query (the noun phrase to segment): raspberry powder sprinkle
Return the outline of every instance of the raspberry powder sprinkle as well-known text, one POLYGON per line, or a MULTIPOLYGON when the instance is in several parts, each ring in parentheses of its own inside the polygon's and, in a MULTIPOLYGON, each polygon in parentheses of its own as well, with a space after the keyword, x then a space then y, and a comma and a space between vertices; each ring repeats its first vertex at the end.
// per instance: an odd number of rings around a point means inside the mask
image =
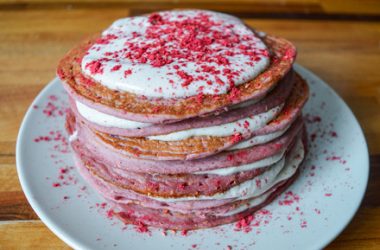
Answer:
POLYGON ((227 93, 236 86, 253 79, 268 67, 270 59, 267 47, 255 33, 237 18, 224 14, 207 11, 183 11, 161 12, 145 16, 126 18, 118 20, 112 24, 92 46, 82 60, 82 71, 87 76, 111 89, 128 92, 149 97, 178 98, 203 94, 218 95, 227 93))

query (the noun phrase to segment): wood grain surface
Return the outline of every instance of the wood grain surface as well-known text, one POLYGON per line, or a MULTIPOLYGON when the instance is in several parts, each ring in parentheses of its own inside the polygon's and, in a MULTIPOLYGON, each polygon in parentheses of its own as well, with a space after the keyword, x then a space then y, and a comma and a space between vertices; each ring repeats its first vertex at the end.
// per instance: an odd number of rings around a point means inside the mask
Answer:
POLYGON ((0 0, 0 249, 69 249, 69 247, 54 235, 37 217, 26 200, 20 186, 17 176, 15 164, 15 143, 20 123, 28 106, 39 92, 55 75, 55 68, 58 61, 68 49, 88 35, 106 28, 114 19, 160 9, 193 7, 212 9, 229 12, 244 18, 248 24, 258 29, 287 38, 296 44, 299 55, 297 61, 314 72, 331 85, 343 98, 353 110, 364 130, 369 146, 371 161, 371 173, 368 189, 360 210, 348 227, 327 249, 380 249, 380 81, 380 1, 359 1, 295 0, 288 1, 276 0, 267 1, 261 0, 234 0, 204 1, 197 0, 175 1, 158 1, 148 0, 111 2, 82 0, 78 1, 0 0))

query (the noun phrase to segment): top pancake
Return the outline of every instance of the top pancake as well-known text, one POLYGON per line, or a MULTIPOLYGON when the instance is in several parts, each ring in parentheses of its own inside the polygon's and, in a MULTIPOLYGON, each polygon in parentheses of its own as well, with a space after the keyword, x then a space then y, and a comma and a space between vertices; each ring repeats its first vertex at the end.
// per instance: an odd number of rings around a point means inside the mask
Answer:
POLYGON ((65 87, 73 98, 102 112, 123 118, 136 121, 156 123, 173 122, 196 116, 204 115, 215 112, 223 112, 225 107, 248 100, 263 97, 282 79, 291 68, 295 58, 296 53, 295 48, 291 43, 284 39, 265 35, 261 37, 269 51, 269 66, 256 77, 236 86, 231 86, 227 92, 223 94, 204 94, 201 92, 195 96, 170 98, 149 97, 126 91, 120 91, 109 88, 84 74, 82 64, 83 57, 85 56, 90 48, 102 38, 98 35, 83 42, 73 49, 60 61, 57 72, 63 82, 65 87))

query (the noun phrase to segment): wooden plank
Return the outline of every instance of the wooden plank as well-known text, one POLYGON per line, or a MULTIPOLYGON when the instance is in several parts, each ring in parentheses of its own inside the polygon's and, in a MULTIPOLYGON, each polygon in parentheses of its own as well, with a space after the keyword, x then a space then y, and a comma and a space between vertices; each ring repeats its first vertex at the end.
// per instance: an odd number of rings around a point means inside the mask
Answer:
POLYGON ((0 224, 0 248, 9 250, 16 249, 71 249, 62 241, 49 230, 42 222, 37 222, 26 221, 24 222, 20 222, 4 223, 0 224))
POLYGON ((380 208, 378 207, 372 208, 368 208, 362 207, 349 225, 338 238, 344 241, 350 241, 368 239, 380 239, 380 208))
POLYGON ((378 250, 380 247, 380 240, 378 239, 372 239, 370 240, 365 239, 361 240, 347 240, 349 241, 341 240, 337 240, 332 244, 328 247, 325 249, 345 250, 349 249, 352 250, 364 250, 362 249, 369 250, 378 250))
POLYGON ((370 174, 366 193, 362 203, 362 206, 367 207, 380 207, 380 198, 379 194, 380 186, 380 155, 378 155, 370 157, 370 174))
POLYGON ((14 164, 0 164, 0 184, 1 182, 0 189, 0 193, 9 192, 20 192, 22 191, 18 178, 16 168, 14 164))
POLYGON ((35 213, 28 203, 19 183, 17 175, 16 168, 14 164, 0 164, 0 221, 21 220, 34 220, 39 219, 35 213))
POLYGON ((5 221, 28 220, 35 220, 39 219, 38 217, 30 206, 26 199, 25 195, 20 191, 16 191, 12 192, 0 192, 0 221, 5 221))
POLYGON ((380 13, 380 2, 377 0, 366 0, 362 1, 354 0, 320 0, 319 2, 321 6, 326 13, 350 13, 370 14, 379 15, 380 13))
POLYGON ((176 8, 190 8, 209 9, 233 13, 237 15, 251 15, 264 14, 269 17, 277 16, 284 13, 283 17, 298 17, 305 18, 310 17, 323 18, 323 16, 334 18, 354 18, 358 16, 369 17, 379 16, 380 10, 380 2, 375 0, 333 0, 272 0, 268 1, 264 0, 204 0, 141 0, 115 0, 106 2, 102 0, 81 0, 77 1, 63 0, 53 1, 55 0, 0 0, 0 9, 6 10, 45 9, 80 8, 90 9, 91 8, 126 8, 130 9, 132 13, 144 13, 149 11, 153 11, 176 8))
POLYGON ((380 245, 380 208, 378 207, 376 208, 361 208, 350 224, 337 239, 325 249, 379 249, 380 245))

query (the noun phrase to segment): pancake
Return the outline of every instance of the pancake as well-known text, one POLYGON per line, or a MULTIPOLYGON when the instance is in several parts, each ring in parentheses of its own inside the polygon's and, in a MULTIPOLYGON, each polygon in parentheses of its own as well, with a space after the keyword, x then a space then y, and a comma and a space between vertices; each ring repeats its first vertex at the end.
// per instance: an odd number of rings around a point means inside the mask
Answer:
POLYGON ((181 160, 202 158, 216 153, 226 149, 242 141, 253 137, 254 136, 269 134, 285 128, 291 124, 299 115, 304 104, 308 97, 308 89, 307 85, 301 77, 296 77, 297 81, 293 87, 291 96, 287 100, 284 106, 275 118, 266 125, 254 130, 242 129, 242 133, 235 133, 229 136, 218 137, 214 136, 193 136, 184 140, 172 141, 153 140, 145 137, 125 137, 112 135, 94 131, 94 135, 102 141, 105 145, 113 148, 127 155, 141 158, 167 160, 181 160))
POLYGON ((95 110, 71 98, 70 101, 70 106, 78 120, 82 120, 88 126, 94 130, 109 134, 131 137, 143 137, 155 135, 160 135, 188 129, 214 126, 238 120, 248 116, 260 114, 285 102, 290 94, 294 84, 294 72, 290 71, 280 82, 277 87, 266 96, 261 101, 250 104, 250 101, 236 105, 233 107, 226 108, 227 111, 220 114, 214 114, 206 116, 200 116, 173 123, 165 124, 143 123, 138 123, 105 114, 95 110), (78 106, 80 107, 80 111, 78 111, 78 106))
MULTIPOLYGON (((221 94, 204 94, 180 98, 148 98, 143 95, 139 95, 126 91, 120 91, 111 89, 83 74, 81 63, 88 50, 95 44, 109 43, 109 40, 98 35, 83 42, 69 52, 60 62, 57 70, 57 74, 62 81, 65 88, 72 97, 90 107, 107 114, 126 119, 135 121, 157 123, 168 123, 216 112, 223 112, 225 107, 245 101, 260 98, 264 96, 275 87, 278 82, 290 71, 296 55, 296 51, 293 44, 284 39, 267 35, 260 37, 261 41, 265 44, 268 49, 269 65, 257 76, 253 79, 248 79, 245 83, 231 87, 227 93, 221 94)), ((252 30, 252 37, 258 38, 258 35, 252 30)), ((206 12, 212 16, 214 12, 206 12)), ((211 84, 218 85, 214 81, 211 84)))

